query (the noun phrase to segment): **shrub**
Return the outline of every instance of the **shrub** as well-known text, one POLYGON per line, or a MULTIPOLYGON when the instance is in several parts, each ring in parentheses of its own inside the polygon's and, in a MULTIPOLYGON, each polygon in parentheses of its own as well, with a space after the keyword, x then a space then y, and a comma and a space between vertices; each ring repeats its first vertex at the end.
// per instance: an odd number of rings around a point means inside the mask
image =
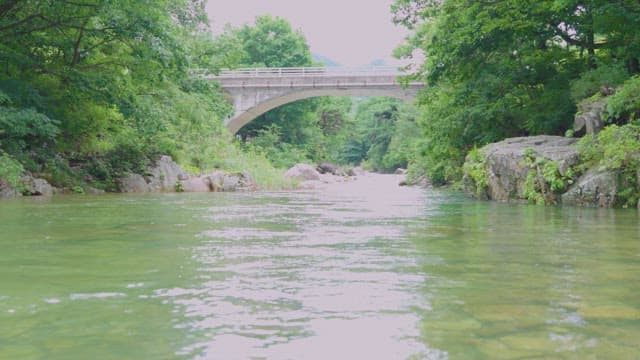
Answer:
POLYGON ((614 124, 607 127, 596 136, 585 136, 577 144, 581 157, 581 169, 597 166, 618 173, 618 191, 616 203, 623 206, 636 206, 640 193, 638 182, 638 173, 640 169, 640 126, 632 124, 618 126, 614 124))
POLYGON ((613 95, 609 99, 604 114, 605 119, 611 122, 623 123, 632 122, 638 119, 640 115, 640 76, 635 76, 625 82, 623 86, 613 95))
POLYGON ((580 78, 571 83, 571 98, 577 103, 583 99, 591 97, 600 91, 603 86, 612 87, 616 87, 623 83, 629 76, 625 68, 620 64, 612 64, 610 65, 602 65, 595 69, 586 72, 581 75, 580 78))
POLYGON ((463 167, 465 178, 473 181, 468 185, 473 188, 474 188, 476 197, 480 198, 484 198, 489 181, 486 165, 486 157, 484 153, 476 148, 474 148, 467 156, 466 160, 463 167))
POLYGON ((20 163, 15 160, 7 154, 0 151, 0 180, 6 181, 8 185, 12 188, 17 190, 21 190, 22 184, 21 179, 24 169, 20 163))

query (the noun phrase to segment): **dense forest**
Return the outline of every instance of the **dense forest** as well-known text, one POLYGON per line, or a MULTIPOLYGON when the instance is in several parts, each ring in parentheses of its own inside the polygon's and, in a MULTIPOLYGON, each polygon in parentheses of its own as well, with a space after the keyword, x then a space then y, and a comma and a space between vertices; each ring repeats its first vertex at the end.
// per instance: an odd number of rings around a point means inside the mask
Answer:
POLYGON ((474 148, 509 137, 541 134, 572 135, 573 119, 580 102, 591 101, 614 88, 624 87, 609 99, 602 116, 608 124, 629 124, 611 139, 628 138, 629 154, 637 153, 639 143, 637 121, 640 110, 640 61, 640 2, 634 0, 610 1, 590 0, 501 1, 485 2, 462 0, 396 0, 392 8, 394 21, 413 31, 407 43, 397 48, 396 56, 410 58, 419 53, 424 59, 415 76, 426 81, 427 87, 419 99, 421 116, 418 121, 423 133, 411 160, 413 173, 425 174, 435 183, 447 183, 459 180, 465 155, 474 148))
POLYGON ((580 103, 602 96, 604 89, 619 89, 609 99, 604 118, 622 129, 610 138, 628 137, 629 151, 638 146, 637 118, 640 111, 640 1, 573 1, 569 0, 480 2, 464 0, 396 0, 390 12, 395 22, 411 29, 412 35, 396 49, 396 57, 411 58, 421 53, 419 68, 409 69, 407 78, 423 79, 427 85, 415 107, 387 98, 316 98, 299 101, 270 111, 242 129, 237 139, 229 135, 222 123, 233 111, 219 86, 198 76, 204 70, 213 74, 224 68, 316 65, 303 34, 282 18, 263 16, 240 28, 227 27, 223 34, 211 35, 203 0, 151 1, 110 0, 36 1, 3 0, 0 6, 0 180, 17 188, 24 172, 46 179, 55 186, 80 192, 86 185, 117 192, 117 178, 128 172, 140 173, 161 154, 169 154, 191 173, 214 169, 250 171, 260 184, 276 186, 282 170, 298 162, 330 162, 362 166, 385 173, 408 165, 412 179, 427 178, 436 185, 460 181, 465 154, 476 147, 509 137, 539 134, 573 135, 571 123, 580 103))
POLYGON ((169 154, 188 170, 195 173, 215 168, 233 171, 250 171, 260 184, 277 186, 280 170, 301 161, 362 162, 370 151, 375 154, 372 168, 389 169, 396 165, 382 165, 382 154, 391 144, 392 124, 385 124, 380 120, 400 117, 405 106, 385 99, 368 100, 360 106, 348 99, 319 98, 302 101, 270 111, 241 132, 243 141, 234 140, 222 125, 233 109, 217 85, 196 75, 203 69, 212 74, 222 69, 249 66, 314 66, 306 39, 284 19, 265 16, 242 28, 231 28, 216 37, 211 34, 204 8, 205 1, 193 0, 169 1, 121 1, 82 0, 78 1, 3 1, 0 10, 0 180, 19 188, 21 175, 26 172, 45 179, 57 187, 80 191, 89 185, 117 192, 117 178, 128 172, 144 173, 146 167, 160 154, 169 154), (354 120, 361 118, 380 128, 370 128, 354 120), (370 114, 372 107, 377 107, 378 114, 370 114))

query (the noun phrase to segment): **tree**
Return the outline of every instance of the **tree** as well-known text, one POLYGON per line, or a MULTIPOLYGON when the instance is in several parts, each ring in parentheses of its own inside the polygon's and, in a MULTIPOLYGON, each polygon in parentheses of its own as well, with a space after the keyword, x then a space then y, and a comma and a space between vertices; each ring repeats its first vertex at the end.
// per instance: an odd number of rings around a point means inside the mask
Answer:
MULTIPOLYGON (((438 182, 454 181, 460 174, 456 169, 461 165, 466 152, 477 146, 508 137, 535 134, 562 134, 571 124, 575 110, 575 101, 571 96, 571 84, 583 74, 597 67, 622 61, 628 64, 629 71, 633 71, 638 56, 636 31, 638 27, 639 5, 636 1, 578 1, 566 0, 477 2, 468 0, 396 0, 393 7, 395 21, 413 30, 412 38, 396 51, 397 55, 409 57, 418 48, 425 54, 425 59, 417 75, 425 79, 429 86, 421 95, 423 141, 420 152, 424 163, 424 171, 438 182)), ((602 81, 608 76, 620 80, 617 71, 605 71, 602 81)))

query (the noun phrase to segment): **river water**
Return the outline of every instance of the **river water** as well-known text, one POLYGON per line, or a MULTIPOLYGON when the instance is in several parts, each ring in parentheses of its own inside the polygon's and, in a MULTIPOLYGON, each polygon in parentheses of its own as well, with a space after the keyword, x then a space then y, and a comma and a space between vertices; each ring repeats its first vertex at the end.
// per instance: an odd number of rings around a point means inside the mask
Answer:
POLYGON ((640 359, 640 221, 636 210, 573 209, 469 201, 459 194, 397 186, 396 176, 369 176, 350 183, 334 185, 321 190, 275 193, 61 196, 50 199, 29 198, 0 202, 0 359, 522 359, 640 359))

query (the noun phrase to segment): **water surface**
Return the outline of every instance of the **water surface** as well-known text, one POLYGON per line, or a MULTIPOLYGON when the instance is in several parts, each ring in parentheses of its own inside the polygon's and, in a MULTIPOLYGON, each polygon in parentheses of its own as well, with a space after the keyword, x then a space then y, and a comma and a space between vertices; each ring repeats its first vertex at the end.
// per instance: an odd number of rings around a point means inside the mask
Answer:
POLYGON ((533 358, 582 359, 640 359, 640 225, 636 210, 570 209, 475 202, 453 193, 397 187, 397 176, 373 176, 320 190, 282 193, 79 196, 22 199, 0 202, 0 359, 492 359, 533 358))

